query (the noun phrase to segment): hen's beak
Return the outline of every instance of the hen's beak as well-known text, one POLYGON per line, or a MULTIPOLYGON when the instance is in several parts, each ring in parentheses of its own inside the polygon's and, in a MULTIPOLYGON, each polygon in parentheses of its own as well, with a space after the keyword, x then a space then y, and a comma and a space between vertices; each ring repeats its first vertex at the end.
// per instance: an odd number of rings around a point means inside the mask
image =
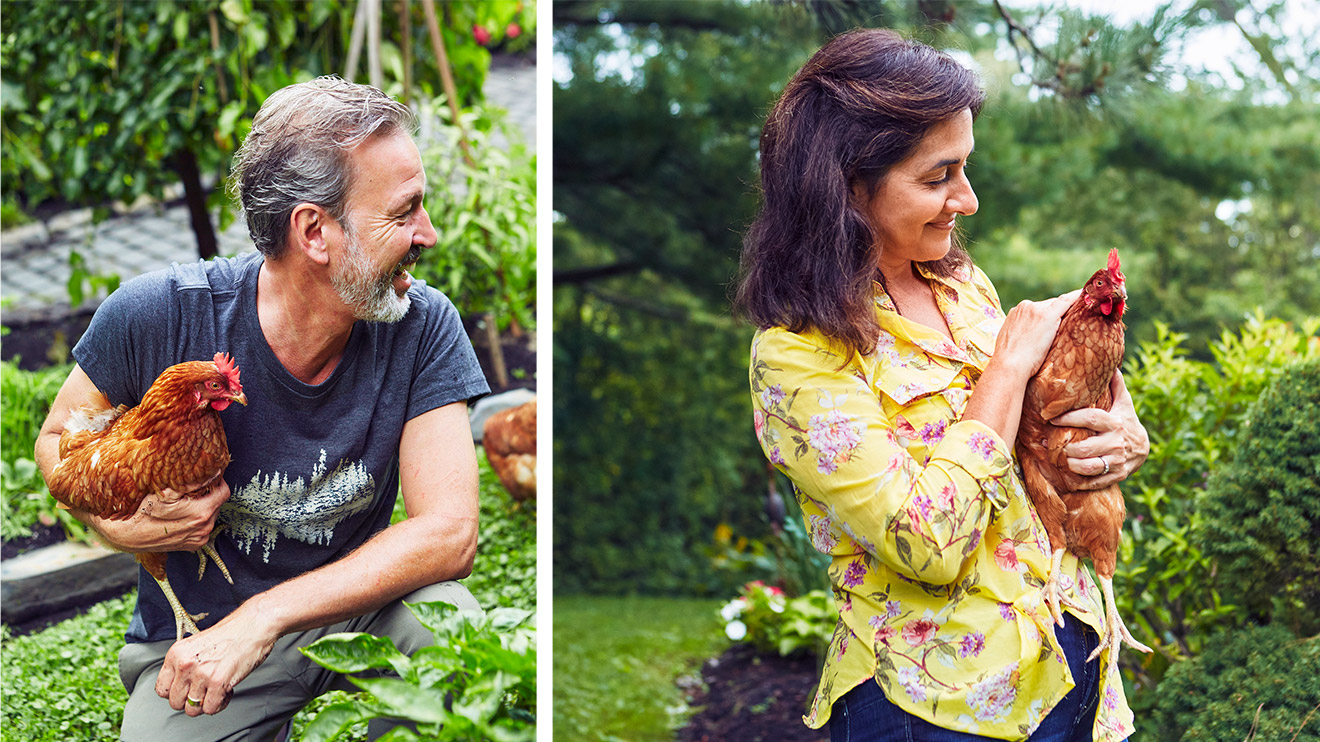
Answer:
POLYGON ((247 406, 247 400, 246 395, 242 392, 237 393, 239 394, 229 396, 229 399, 242 405, 247 406))

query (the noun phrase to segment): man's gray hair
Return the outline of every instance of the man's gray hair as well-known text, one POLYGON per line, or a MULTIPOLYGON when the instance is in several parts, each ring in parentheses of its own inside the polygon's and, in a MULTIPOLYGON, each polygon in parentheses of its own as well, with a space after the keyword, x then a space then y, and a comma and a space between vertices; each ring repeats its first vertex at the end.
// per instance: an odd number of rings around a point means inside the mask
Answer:
POLYGON ((418 128, 415 115, 406 107, 372 86, 351 83, 334 76, 326 76, 280 89, 268 97, 254 117, 251 132, 235 154, 230 178, 230 191, 240 203, 254 245, 268 257, 277 258, 284 252, 291 213, 301 202, 322 206, 337 222, 343 219, 352 174, 347 152, 373 135, 400 132, 410 135, 418 128))

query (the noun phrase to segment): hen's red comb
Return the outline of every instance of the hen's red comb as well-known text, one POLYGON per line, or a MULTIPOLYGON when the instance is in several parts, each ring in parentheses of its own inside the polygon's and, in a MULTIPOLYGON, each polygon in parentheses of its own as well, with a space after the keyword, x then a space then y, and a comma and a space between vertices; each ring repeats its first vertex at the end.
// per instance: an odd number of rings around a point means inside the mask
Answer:
POLYGON ((239 378, 240 373, 239 369, 228 354, 217 352, 213 359, 218 370, 228 379, 230 386, 237 389, 241 389, 241 384, 239 378))
POLYGON ((1125 283, 1125 278, 1120 270, 1120 262, 1117 249, 1112 247, 1108 257, 1107 269, 1112 280, 1118 283, 1125 283))

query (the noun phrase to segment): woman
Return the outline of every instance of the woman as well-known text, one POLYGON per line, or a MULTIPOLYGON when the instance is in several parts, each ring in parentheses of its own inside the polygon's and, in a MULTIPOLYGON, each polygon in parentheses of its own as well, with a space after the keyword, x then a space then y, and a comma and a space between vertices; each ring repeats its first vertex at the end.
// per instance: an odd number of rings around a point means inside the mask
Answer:
MULTIPOLYGON (((763 208, 746 239, 738 301, 744 314, 760 327, 752 344, 751 379, 756 433, 768 458, 791 478, 815 547, 833 557, 829 572, 840 617, 806 723, 815 729, 829 723, 833 740, 932 739, 1122 740, 1133 731, 1119 676, 1099 677, 1104 661, 1086 662, 1105 620, 1098 589, 1071 553, 1063 562, 1064 589, 1072 606, 1057 630, 1040 598, 1050 567, 1049 540, 1023 489, 1012 455, 1026 382, 1035 373, 1075 292, 1045 302, 1023 302, 1004 316, 992 284, 957 245, 957 222, 978 208, 965 168, 973 147, 972 125, 985 97, 970 72, 936 50, 884 30, 862 30, 839 36, 816 53, 792 80, 768 117, 761 140, 763 208)), ((1057 421, 1098 432, 1068 451, 1070 467, 1097 488, 1125 478, 1145 460, 1149 444, 1118 374, 1113 411, 1073 411, 1057 421)))

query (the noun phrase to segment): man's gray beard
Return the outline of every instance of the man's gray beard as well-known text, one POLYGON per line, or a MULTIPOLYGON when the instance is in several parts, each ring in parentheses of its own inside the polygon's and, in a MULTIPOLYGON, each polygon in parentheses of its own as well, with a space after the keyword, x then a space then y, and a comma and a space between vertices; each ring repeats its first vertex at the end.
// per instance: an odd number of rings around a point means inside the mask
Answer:
POLYGON ((393 273, 381 276, 371 263, 365 251, 354 235, 346 231, 345 260, 341 270, 331 276, 332 286, 343 301, 352 308, 355 318, 368 321, 392 323, 403 319, 410 306, 411 299, 406 293, 401 299, 392 286, 393 273))

